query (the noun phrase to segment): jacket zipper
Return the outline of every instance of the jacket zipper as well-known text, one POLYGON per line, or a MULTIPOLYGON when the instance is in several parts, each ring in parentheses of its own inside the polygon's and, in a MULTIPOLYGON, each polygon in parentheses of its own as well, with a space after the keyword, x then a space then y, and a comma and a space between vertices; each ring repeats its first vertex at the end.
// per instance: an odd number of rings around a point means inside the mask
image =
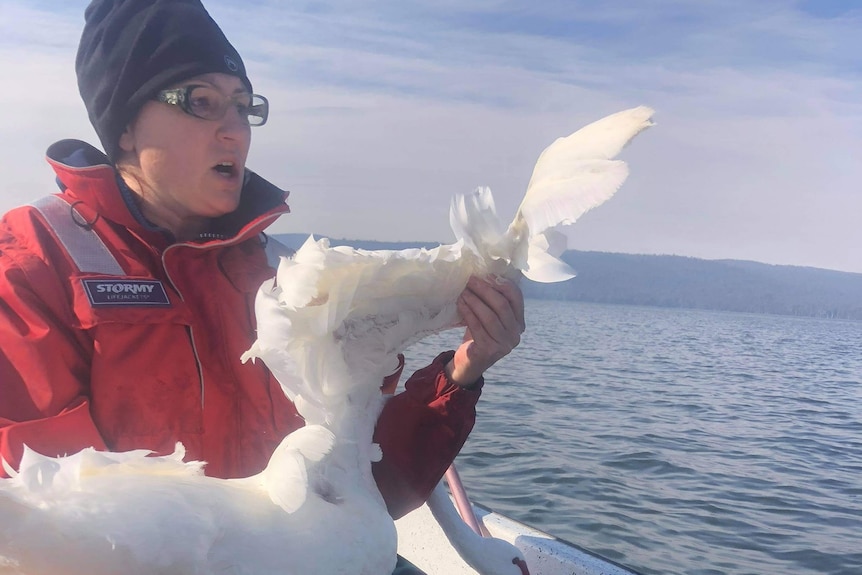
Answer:
MULTIPOLYGON (((194 249, 209 249, 215 247, 223 247, 238 243, 247 239, 247 236, 236 236, 230 239, 220 242, 217 244, 210 244, 206 246, 190 243, 181 243, 168 246, 162 253, 161 257, 162 267, 171 286, 178 295, 181 301, 185 302, 185 298, 171 276, 166 263, 166 254, 173 248, 182 246, 194 249)), ((190 324, 188 331, 199 376, 201 400, 201 407, 203 410, 205 395, 205 383, 202 365, 195 340, 193 327, 190 324)), ((261 222, 277 219, 283 214, 278 213, 263 219, 262 217, 261 222)))
MULTIPOLYGON (((187 328, 193 353, 196 363, 197 370, 199 375, 199 380, 201 400, 201 407, 203 410, 205 395, 205 385, 202 365, 195 340, 193 326, 189 325, 187 328)), ((166 247, 161 256, 162 266, 166 276, 172 288, 178 295, 181 301, 185 302, 185 298, 174 281, 167 266, 165 257, 168 252, 174 245, 166 247)), ((187 244, 174 244, 177 245, 189 245, 187 244)))

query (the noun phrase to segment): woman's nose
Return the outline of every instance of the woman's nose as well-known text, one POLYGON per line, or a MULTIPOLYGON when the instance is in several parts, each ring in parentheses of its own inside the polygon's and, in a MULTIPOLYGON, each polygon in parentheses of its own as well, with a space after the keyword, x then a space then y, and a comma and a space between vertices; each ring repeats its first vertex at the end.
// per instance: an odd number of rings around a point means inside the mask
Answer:
POLYGON ((230 106, 221 120, 219 130, 219 136, 227 138, 236 138, 245 136, 251 130, 246 117, 244 117, 236 106, 230 106))

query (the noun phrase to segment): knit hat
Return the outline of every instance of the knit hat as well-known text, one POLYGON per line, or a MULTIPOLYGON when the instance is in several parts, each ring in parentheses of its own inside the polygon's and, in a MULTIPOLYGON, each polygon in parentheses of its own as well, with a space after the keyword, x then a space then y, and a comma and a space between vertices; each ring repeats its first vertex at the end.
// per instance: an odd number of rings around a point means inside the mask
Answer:
POLYGON ((115 162, 119 155, 119 140, 126 127, 135 117, 144 103, 172 84, 202 74, 219 72, 239 77, 251 92, 251 85, 241 58, 199 0, 93 0, 85 12, 85 24, 76 59, 76 68, 79 90, 93 125, 109 158, 115 162))

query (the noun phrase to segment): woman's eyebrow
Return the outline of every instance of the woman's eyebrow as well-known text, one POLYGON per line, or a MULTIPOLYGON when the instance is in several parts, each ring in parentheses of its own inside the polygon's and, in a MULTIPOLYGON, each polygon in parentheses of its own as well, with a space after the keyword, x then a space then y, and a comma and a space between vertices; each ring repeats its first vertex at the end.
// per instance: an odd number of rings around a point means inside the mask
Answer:
MULTIPOLYGON (((191 81, 183 83, 183 85, 187 85, 204 84, 223 91, 223 87, 215 80, 208 78, 204 74, 204 76, 196 78, 191 81)), ((233 89, 232 95, 241 94, 252 94, 245 86, 241 85, 233 89)))

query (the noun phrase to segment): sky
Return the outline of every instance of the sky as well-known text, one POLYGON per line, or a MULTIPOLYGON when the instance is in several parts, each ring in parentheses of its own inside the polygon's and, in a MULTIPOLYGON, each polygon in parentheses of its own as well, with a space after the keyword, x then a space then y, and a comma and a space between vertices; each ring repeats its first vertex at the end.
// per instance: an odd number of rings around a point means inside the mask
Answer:
MULTIPOLYGON (((271 100, 270 122, 255 131, 248 166, 290 193, 291 212, 268 231, 313 233, 336 238, 452 242, 447 210, 451 196, 483 185, 492 188, 502 220, 512 219, 540 151, 555 139, 607 114, 638 105, 654 107, 656 126, 638 136, 621 156, 629 165, 630 179, 612 199, 584 216, 567 231, 573 249, 746 260, 862 272, 862 0, 457 0, 345 0, 341 1, 209 0, 204 3, 243 57, 255 90, 271 100)), ((0 98, 0 213, 55 191, 54 176, 44 160, 44 150, 57 139, 78 138, 99 145, 77 91, 74 64, 86 0, 0 0, 0 62, 4 77, 0 98)))

